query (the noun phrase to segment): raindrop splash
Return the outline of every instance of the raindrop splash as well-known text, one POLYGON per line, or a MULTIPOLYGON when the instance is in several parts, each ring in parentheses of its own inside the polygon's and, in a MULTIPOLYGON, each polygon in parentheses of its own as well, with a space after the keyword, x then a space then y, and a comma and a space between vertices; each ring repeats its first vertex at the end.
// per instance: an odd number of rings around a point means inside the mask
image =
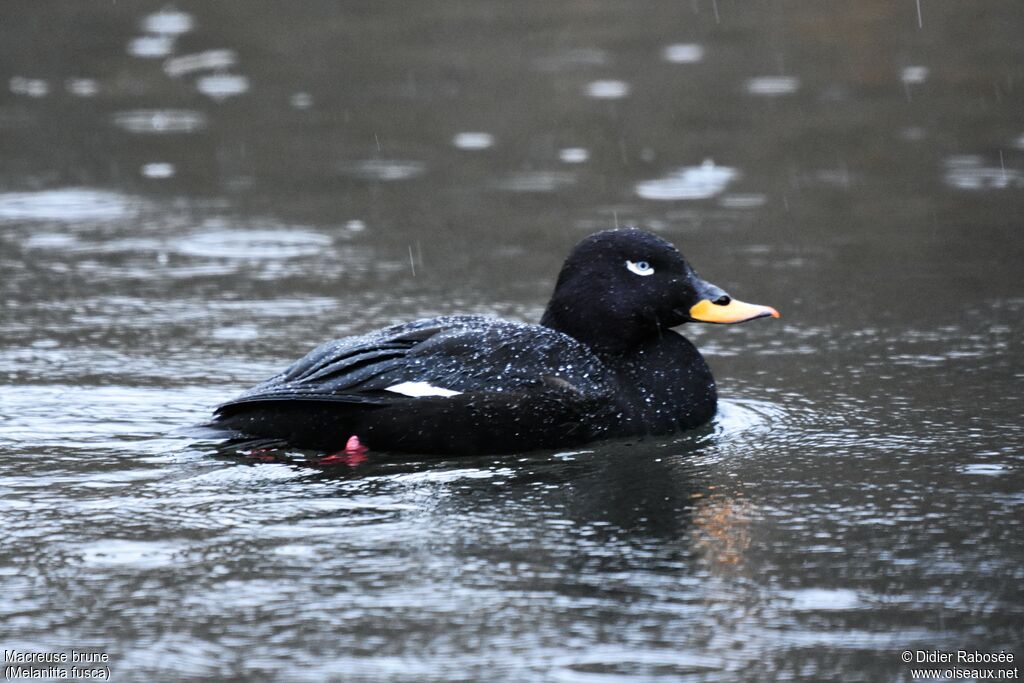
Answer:
POLYGON ((164 70, 167 75, 173 78, 200 71, 209 70, 225 69, 235 66, 238 57, 234 51, 226 49, 216 49, 194 54, 177 57, 166 60, 164 64, 164 70))
POLYGON ((110 220, 132 215, 134 202, 127 197, 113 192, 84 188, 64 188, 37 192, 13 193, 0 194, 0 220, 78 221, 83 220, 110 220))
POLYGON ((908 84, 919 84, 924 82, 930 73, 928 67, 922 66, 909 66, 902 69, 900 78, 903 83, 908 84))
POLYGON ((163 162, 153 162, 143 165, 140 171, 141 175, 147 178, 156 179, 165 179, 173 177, 176 171, 174 164, 163 162))
POLYGON ((704 47, 698 44, 686 43, 667 45, 662 52, 662 56, 664 60, 671 63, 682 64, 697 63, 703 60, 704 54, 704 47))
POLYGON ((330 237, 312 231, 296 229, 220 229, 195 233, 176 240, 173 246, 178 253, 191 256, 236 259, 260 259, 273 260, 309 256, 319 253, 332 244, 330 237))
POLYGON ((709 158, 699 166, 683 167, 663 178, 644 181, 636 184, 636 194, 644 199, 662 201, 706 199, 717 195, 724 191, 727 185, 739 176, 736 169, 724 166, 718 166, 709 158))
POLYGON ((202 112, 191 110, 156 109, 158 110, 136 110, 117 112, 111 117, 114 125, 130 133, 143 134, 162 134, 191 133, 199 131, 206 127, 206 117, 202 112))
POLYGON ((947 159, 945 163, 945 172, 944 179, 947 184, 959 190, 975 191, 996 190, 1024 187, 1024 175, 1019 169, 1007 168, 1001 163, 1000 167, 990 166, 985 166, 982 158, 977 155, 957 155, 947 159))
POLYGON ((412 160, 369 159, 342 163, 338 168, 342 174, 362 180, 391 182, 409 180, 422 175, 427 167, 423 162, 412 160))
POLYGON ((306 92, 297 92, 292 95, 289 101, 291 106, 296 109, 303 110, 311 108, 314 102, 312 95, 306 92))
POLYGON ((142 30, 150 33, 162 35, 175 36, 190 32, 194 27, 194 17, 186 12, 170 9, 163 9, 145 17, 141 23, 142 30))
POLYGON ((480 150, 492 147, 494 143, 494 136, 485 132, 462 132, 455 135, 452 140, 452 144, 457 148, 465 150, 480 150))
POLYGON ((10 92, 17 95, 24 95, 29 97, 38 98, 44 97, 49 94, 49 85, 47 81, 42 79, 35 79, 18 76, 10 78, 9 85, 10 92))
POLYGON ((589 160, 589 151, 584 148, 574 147, 561 149, 558 156, 562 162, 570 164, 576 164, 583 163, 589 160))
POLYGON ((618 80, 598 80, 587 84, 586 91, 587 96, 596 99, 621 99, 627 97, 630 92, 630 85, 624 81, 618 80))
POLYGON ((137 58, 150 59, 167 57, 173 50, 175 42, 175 37, 168 35, 146 35, 134 38, 129 42, 127 50, 128 54, 137 58))
POLYGON ((521 193, 541 193, 554 192, 558 190, 575 184, 577 178, 573 173, 552 171, 532 171, 513 174, 497 182, 496 187, 502 190, 521 193))
POLYGON ((791 76, 762 76, 749 79, 745 85, 745 89, 748 94, 759 96, 777 96, 786 95, 794 93, 799 89, 800 83, 798 78, 791 76))
POLYGON ((99 85, 96 80, 88 78, 72 78, 65 81, 65 89, 71 94, 77 97, 92 97, 98 94, 99 90, 99 85))
POLYGON ((216 101, 222 101, 246 93, 250 86, 248 78, 242 75, 228 74, 214 74, 201 77, 196 82, 196 87, 198 91, 216 101))

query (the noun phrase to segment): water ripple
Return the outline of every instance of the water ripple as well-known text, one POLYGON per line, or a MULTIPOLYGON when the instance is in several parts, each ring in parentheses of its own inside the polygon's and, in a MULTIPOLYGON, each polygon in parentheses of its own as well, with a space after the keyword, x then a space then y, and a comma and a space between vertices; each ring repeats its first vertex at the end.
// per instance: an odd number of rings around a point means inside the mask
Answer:
POLYGON ((171 35, 146 35, 134 38, 128 43, 127 52, 132 56, 145 59, 151 59, 167 57, 173 51, 175 43, 175 37, 171 35))
POLYGON ((644 199, 662 201, 697 200, 706 199, 722 193, 729 183, 736 179, 740 173, 734 168, 716 165, 712 160, 706 160, 699 166, 683 167, 662 178, 638 182, 635 187, 636 194, 644 199))
POLYGON ((108 567, 113 566, 127 566, 148 569, 176 564, 176 558, 181 552, 183 546, 165 540, 157 542, 135 541, 120 539, 105 538, 80 546, 78 550, 86 564, 108 567))
POLYGON ((313 255, 332 244, 331 238, 322 234, 300 229, 257 230, 229 229, 231 230, 215 230, 193 233, 175 241, 172 246, 178 253, 193 256, 234 259, 287 259, 313 255))
POLYGON ((41 98, 47 96, 51 90, 48 81, 43 79, 31 78, 20 76, 13 76, 9 82, 9 88, 11 93, 18 95, 23 95, 34 98, 41 98))
POLYGON ((206 116, 202 112, 191 110, 165 109, 141 109, 113 113, 112 120, 114 125, 130 133, 143 134, 169 134, 192 133, 203 130, 207 124, 206 116))
POLYGON ((749 79, 745 84, 745 89, 748 94, 759 96, 778 96, 791 94, 796 92, 800 86, 800 82, 798 78, 791 76, 762 76, 749 79))
POLYGON ((702 45, 691 43, 681 43, 666 46, 662 52, 662 56, 665 61, 672 63, 696 63, 702 61, 704 57, 704 49, 702 45))
POLYGON ((206 70, 223 70, 235 66, 238 60, 237 55, 233 50, 225 49, 215 49, 198 53, 179 56, 167 59, 163 65, 165 73, 173 79, 184 75, 206 70))
POLYGON ((155 34, 175 36, 190 32, 194 26, 194 19, 192 15, 185 12, 169 8, 164 8, 143 18, 141 25, 142 30, 155 34))
POLYGON ((125 218, 134 214, 139 204, 139 200, 113 192, 88 188, 77 188, 73 187, 35 192, 9 193, 0 194, 0 220, 25 220, 70 222, 82 220, 109 220, 125 218))
POLYGON ((217 101, 221 101, 247 93, 250 86, 249 80, 246 76, 235 74, 218 73, 200 77, 196 82, 196 87, 199 92, 217 101))
POLYGON ((944 179, 947 184, 957 189, 971 191, 996 190, 1024 187, 1024 173, 1014 168, 1008 168, 1003 164, 999 166, 986 166, 982 157, 977 155, 958 155, 948 158, 945 162, 945 168, 944 179))
POLYGON ((338 167, 342 174, 362 180, 391 182, 409 180, 422 175, 426 169, 426 163, 419 161, 409 160, 367 159, 342 163, 338 167))
POLYGON ((574 185, 577 177, 573 173, 561 171, 527 171, 512 174, 496 182, 495 187, 501 190, 519 193, 550 193, 574 185))
POLYGON ((589 149, 578 147, 572 147, 568 148, 564 148, 559 151, 559 158, 563 163, 577 164, 587 162, 590 156, 589 149))
POLYGON ((494 136, 488 133, 482 132, 462 132, 455 135, 452 140, 452 145, 460 149, 469 150, 480 150, 492 147, 494 143, 494 136))
POLYGON ((621 99, 627 97, 631 90, 631 86, 626 82, 619 80, 598 80, 590 83, 586 86, 586 92, 587 96, 595 99, 621 99))

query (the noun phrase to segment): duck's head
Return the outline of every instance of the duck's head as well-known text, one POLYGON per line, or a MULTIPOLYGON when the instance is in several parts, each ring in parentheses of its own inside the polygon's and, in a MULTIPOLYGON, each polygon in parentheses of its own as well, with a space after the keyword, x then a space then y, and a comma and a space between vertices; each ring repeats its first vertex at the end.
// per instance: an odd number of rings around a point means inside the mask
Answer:
POLYGON ((733 298, 720 288, 700 278, 678 250, 669 241, 639 229, 628 228, 603 231, 589 236, 576 245, 564 263, 551 299, 541 322, 545 326, 564 332, 600 351, 612 352, 625 350, 662 331, 688 322, 737 323, 764 317, 779 317, 779 313, 771 307, 745 303, 733 298))

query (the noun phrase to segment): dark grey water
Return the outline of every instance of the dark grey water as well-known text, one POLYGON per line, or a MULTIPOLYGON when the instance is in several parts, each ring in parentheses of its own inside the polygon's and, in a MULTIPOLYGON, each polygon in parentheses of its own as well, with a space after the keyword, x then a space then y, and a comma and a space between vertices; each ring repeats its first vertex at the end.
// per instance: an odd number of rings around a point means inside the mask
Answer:
POLYGON ((978 3, 596 2, 266 3, 64 2, 6 2, 0 33, 0 633, 4 647, 41 652, 86 649, 108 653, 115 680, 234 678, 293 680, 864 680, 910 680, 901 650, 1005 650, 1024 658, 1024 432, 1022 412, 1024 281, 1024 8, 1011 0, 978 3), (581 236, 612 224, 644 226, 676 242, 704 276, 742 298, 779 307, 782 320, 687 331, 711 362, 723 395, 721 414, 709 428, 663 441, 616 442, 580 451, 335 468, 220 457, 208 446, 167 435, 326 339, 424 315, 470 311, 536 321, 567 249, 581 236))

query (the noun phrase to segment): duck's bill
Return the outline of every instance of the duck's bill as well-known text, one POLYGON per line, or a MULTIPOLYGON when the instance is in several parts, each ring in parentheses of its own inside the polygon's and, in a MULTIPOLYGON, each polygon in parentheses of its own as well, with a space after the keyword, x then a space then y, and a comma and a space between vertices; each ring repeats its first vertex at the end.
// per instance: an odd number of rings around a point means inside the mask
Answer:
POLYGON ((765 317, 780 318, 779 312, 773 307, 746 303, 735 299, 730 299, 728 303, 718 304, 708 299, 703 299, 689 309, 690 318, 695 321, 724 324, 739 323, 765 317))

